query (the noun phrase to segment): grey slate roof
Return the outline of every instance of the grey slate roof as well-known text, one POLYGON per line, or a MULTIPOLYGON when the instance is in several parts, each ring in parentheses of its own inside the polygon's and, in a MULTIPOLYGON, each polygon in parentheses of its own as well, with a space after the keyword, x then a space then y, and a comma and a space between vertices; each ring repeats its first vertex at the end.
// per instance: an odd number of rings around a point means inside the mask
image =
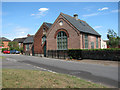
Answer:
POLYGON ((12 41, 4 37, 1 38, 0 36, 0 39, 2 39, 2 41, 12 41))
POLYGON ((49 28, 53 25, 51 23, 44 22, 49 28))
POLYGON ((34 35, 30 35, 32 36, 29 36, 25 39, 23 43, 26 44, 33 43, 34 41, 34 35))
POLYGON ((27 37, 23 37, 25 38, 16 38, 12 41, 15 41, 19 43, 23 43, 24 41, 27 37))
POLYGON ((66 19, 74 26, 81 32, 87 33, 99 36, 102 36, 98 33, 84 21, 79 19, 77 21, 75 18, 65 14, 61 13, 62 16, 66 19))

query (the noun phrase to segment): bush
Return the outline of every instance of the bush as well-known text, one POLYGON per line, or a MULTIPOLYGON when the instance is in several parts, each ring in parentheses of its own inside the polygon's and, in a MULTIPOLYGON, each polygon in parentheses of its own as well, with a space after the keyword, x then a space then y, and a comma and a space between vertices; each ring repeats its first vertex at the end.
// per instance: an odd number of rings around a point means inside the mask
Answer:
POLYGON ((68 50, 68 56, 74 58, 72 59, 77 59, 81 58, 81 50, 80 49, 76 49, 74 50, 68 50))
POLYGON ((107 60, 116 61, 120 61, 120 48, 111 48, 107 49, 71 49, 63 51, 64 50, 49 50, 47 53, 48 57, 57 58, 64 58, 69 57, 71 59, 79 59, 79 60, 83 59, 87 59, 100 60, 107 60))
POLYGON ((120 48, 107 48, 105 49, 68 49, 71 50, 78 50, 91 51, 98 51, 111 50, 120 50, 120 48))
POLYGON ((2 48, 2 52, 6 50, 8 50, 8 48, 2 48))
POLYGON ((74 59, 81 59, 79 58, 84 59, 88 59, 103 60, 109 60, 120 61, 120 48, 111 48, 107 49, 72 49, 68 50, 68 56, 73 58, 74 59))

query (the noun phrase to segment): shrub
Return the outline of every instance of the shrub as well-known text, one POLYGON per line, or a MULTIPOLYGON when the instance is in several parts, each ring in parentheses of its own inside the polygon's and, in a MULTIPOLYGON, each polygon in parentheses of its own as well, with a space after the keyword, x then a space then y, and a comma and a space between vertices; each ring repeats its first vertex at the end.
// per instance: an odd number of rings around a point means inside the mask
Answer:
POLYGON ((2 48, 2 52, 6 50, 8 50, 8 48, 2 48))
POLYGON ((120 55, 119 51, 120 53, 120 48, 110 48, 106 49, 72 49, 68 50, 68 54, 69 58, 70 56, 74 59, 80 59, 78 58, 84 59, 88 59, 103 60, 111 60, 120 61, 120 55))
POLYGON ((105 49, 68 49, 71 50, 76 50, 89 51, 99 51, 112 50, 120 50, 120 48, 107 48, 105 49))

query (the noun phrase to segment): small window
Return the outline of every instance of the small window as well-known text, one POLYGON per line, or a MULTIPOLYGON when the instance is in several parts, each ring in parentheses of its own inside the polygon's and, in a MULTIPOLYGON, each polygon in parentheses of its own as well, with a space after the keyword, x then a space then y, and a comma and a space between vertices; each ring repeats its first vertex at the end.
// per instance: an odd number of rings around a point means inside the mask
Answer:
POLYGON ((80 22, 84 27, 85 25, 85 23, 81 21, 80 22))
POLYGON ((63 21, 60 21, 59 24, 61 27, 63 25, 63 21))
POLYGON ((43 36, 42 39, 42 45, 46 40, 46 36, 43 36))
POLYGON ((27 44, 26 47, 26 51, 29 51, 29 44, 27 44))

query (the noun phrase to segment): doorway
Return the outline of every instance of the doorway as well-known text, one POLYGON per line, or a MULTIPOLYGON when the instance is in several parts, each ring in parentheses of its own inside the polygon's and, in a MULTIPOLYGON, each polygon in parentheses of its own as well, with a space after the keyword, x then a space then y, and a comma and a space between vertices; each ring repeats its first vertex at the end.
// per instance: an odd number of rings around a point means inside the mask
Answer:
POLYGON ((46 57, 46 43, 44 46, 44 57, 46 57))

